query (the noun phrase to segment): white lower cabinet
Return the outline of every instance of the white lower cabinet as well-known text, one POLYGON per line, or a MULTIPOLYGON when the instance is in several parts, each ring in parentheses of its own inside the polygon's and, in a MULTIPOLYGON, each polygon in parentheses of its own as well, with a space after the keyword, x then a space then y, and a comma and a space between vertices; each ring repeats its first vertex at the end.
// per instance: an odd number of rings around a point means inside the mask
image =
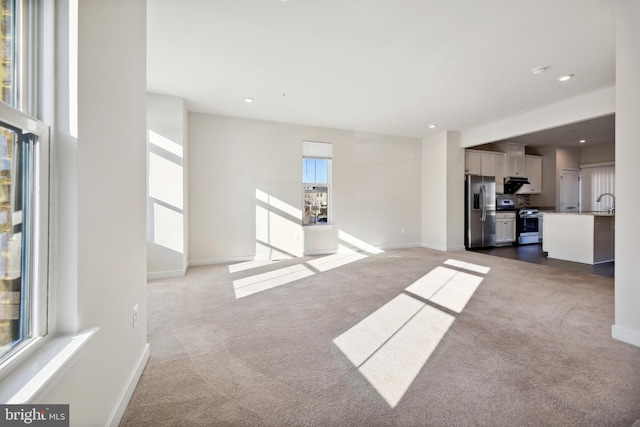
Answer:
POLYGON ((496 245, 508 244, 512 243, 516 241, 516 212, 496 212, 496 245))

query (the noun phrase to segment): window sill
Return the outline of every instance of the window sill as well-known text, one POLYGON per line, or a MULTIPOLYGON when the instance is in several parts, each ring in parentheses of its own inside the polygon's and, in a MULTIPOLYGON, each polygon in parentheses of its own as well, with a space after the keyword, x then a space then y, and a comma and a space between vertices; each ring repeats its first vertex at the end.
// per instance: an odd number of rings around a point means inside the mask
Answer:
POLYGON ((325 230, 329 229, 329 230, 334 228, 334 224, 324 224, 320 225, 318 224, 315 224, 311 225, 304 225, 302 226, 303 230, 325 230))
POLYGON ((22 404, 29 403, 40 394, 72 360, 100 328, 92 328, 76 334, 55 337, 42 344, 37 350, 1 381, 0 402, 4 404, 22 404))

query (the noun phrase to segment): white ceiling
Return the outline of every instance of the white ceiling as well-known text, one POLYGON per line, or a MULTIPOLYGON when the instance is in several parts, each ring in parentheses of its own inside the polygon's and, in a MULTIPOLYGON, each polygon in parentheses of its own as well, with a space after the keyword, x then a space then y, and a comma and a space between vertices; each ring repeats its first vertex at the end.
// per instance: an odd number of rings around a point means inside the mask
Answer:
POLYGON ((614 5, 612 0, 184 0, 148 0, 148 91, 186 98, 189 111, 420 138, 433 131, 427 125, 434 123, 441 129, 463 131, 580 95, 615 85, 615 46, 614 5), (557 82, 557 77, 570 73, 576 76, 566 83, 557 82), (550 66, 546 73, 535 75, 530 70, 540 66, 550 66), (250 96, 256 101, 250 104, 243 101, 250 96))

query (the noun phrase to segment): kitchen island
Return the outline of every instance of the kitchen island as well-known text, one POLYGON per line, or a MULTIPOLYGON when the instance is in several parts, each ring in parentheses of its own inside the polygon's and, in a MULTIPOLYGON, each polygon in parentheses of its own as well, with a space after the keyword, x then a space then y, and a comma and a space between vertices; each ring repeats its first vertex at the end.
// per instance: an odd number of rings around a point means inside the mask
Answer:
POLYGON ((595 264, 614 260, 614 248, 615 218, 614 214, 605 212, 563 213, 553 212, 543 213, 543 251, 548 252, 548 258, 552 258, 588 264, 595 264))

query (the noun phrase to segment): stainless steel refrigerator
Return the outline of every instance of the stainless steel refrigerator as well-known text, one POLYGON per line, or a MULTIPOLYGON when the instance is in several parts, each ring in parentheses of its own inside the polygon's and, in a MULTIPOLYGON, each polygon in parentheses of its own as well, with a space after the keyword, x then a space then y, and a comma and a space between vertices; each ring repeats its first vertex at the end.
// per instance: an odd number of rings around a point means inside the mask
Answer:
POLYGON ((469 249, 495 246, 495 234, 496 228, 495 221, 496 207, 495 184, 495 177, 490 176, 470 175, 465 175, 465 247, 469 249))

